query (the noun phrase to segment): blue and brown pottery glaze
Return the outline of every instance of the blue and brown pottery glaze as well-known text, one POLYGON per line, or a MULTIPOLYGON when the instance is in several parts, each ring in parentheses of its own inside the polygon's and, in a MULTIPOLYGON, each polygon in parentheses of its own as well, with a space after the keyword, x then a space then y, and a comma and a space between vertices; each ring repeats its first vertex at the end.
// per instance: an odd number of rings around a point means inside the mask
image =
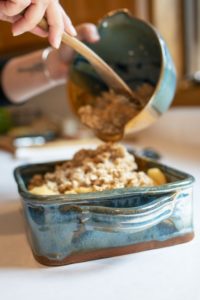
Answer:
POLYGON ((131 188, 110 190, 101 192, 71 195, 45 196, 34 195, 28 192, 27 186, 31 177, 35 174, 43 174, 47 172, 51 172, 54 168, 56 163, 37 164, 18 167, 15 171, 15 177, 21 197, 26 221, 26 228, 33 253, 37 260, 42 263, 48 265, 60 265, 135 252, 182 243, 191 240, 193 236, 192 205, 192 191, 193 177, 145 158, 136 157, 136 161, 140 169, 144 171, 153 167, 159 168, 165 173, 168 183, 162 186, 143 188, 131 188))
MULTIPOLYGON (((98 29, 100 36, 99 42, 92 44, 86 44, 91 48, 110 65, 134 92, 145 84, 152 86, 153 92, 143 108, 134 118, 127 123, 125 130, 126 133, 135 132, 148 126, 153 122, 168 109, 173 99, 176 87, 176 73, 174 64, 166 44, 156 29, 149 24, 132 16, 128 10, 120 10, 109 13, 99 24, 98 29)), ((81 56, 77 54, 71 67, 70 76, 68 87, 69 101, 71 102, 72 108, 76 111, 88 101, 89 97, 93 98, 108 88, 97 74, 88 61, 81 56)))

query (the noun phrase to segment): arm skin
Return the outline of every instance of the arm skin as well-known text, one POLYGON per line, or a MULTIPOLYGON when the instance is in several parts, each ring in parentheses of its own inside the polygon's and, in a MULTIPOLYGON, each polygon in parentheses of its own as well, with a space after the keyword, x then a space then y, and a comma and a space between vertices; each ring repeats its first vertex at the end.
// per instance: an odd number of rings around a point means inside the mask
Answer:
MULTIPOLYGON (((52 88, 66 82, 67 80, 69 66, 74 56, 74 53, 72 49, 64 45, 62 45, 59 50, 51 48, 46 59, 43 57, 45 52, 41 50, 25 55, 11 59, 6 63, 2 71, 1 78, 1 84, 4 93, 11 102, 17 104, 25 101, 32 97, 52 88)), ((99 40, 99 36, 96 27, 92 24, 83 24, 78 26, 77 25, 78 38, 81 40, 85 40, 89 42, 95 42, 99 40)))

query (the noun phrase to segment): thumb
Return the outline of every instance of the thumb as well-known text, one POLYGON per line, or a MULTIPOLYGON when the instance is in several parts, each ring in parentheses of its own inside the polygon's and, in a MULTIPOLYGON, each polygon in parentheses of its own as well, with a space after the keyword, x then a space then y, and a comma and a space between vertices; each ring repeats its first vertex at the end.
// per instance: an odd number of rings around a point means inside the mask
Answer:
POLYGON ((77 32, 77 38, 81 40, 84 40, 91 43, 99 41, 100 37, 96 26, 94 24, 90 23, 85 23, 80 25, 79 24, 76 28, 77 32))

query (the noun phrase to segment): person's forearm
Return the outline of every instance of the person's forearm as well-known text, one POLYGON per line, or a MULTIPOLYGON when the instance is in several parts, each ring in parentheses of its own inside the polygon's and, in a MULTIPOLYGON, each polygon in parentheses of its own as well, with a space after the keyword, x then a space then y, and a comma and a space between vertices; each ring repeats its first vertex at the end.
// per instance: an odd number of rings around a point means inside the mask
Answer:
POLYGON ((26 55, 11 59, 4 67, 1 78, 2 82, 2 87, 4 92, 11 102, 15 103, 19 103, 27 100, 32 97, 52 88, 56 86, 65 82, 66 78, 65 74, 66 70, 66 66, 59 61, 58 53, 54 50, 50 51, 46 49, 44 50, 40 50, 26 55))

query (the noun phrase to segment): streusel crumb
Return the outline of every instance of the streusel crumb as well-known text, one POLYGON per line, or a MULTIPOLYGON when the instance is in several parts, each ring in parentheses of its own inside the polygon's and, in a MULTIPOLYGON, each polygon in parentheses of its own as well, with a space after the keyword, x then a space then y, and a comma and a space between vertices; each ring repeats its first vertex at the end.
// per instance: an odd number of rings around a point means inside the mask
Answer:
POLYGON ((137 165, 134 156, 127 151, 124 146, 117 144, 106 143, 99 146, 94 150, 81 150, 76 153, 72 159, 60 165, 56 165, 54 172, 41 175, 34 175, 29 184, 29 191, 36 194, 71 194, 92 192, 129 187, 136 187, 151 186, 155 185, 154 180, 143 171, 137 171, 137 165))

